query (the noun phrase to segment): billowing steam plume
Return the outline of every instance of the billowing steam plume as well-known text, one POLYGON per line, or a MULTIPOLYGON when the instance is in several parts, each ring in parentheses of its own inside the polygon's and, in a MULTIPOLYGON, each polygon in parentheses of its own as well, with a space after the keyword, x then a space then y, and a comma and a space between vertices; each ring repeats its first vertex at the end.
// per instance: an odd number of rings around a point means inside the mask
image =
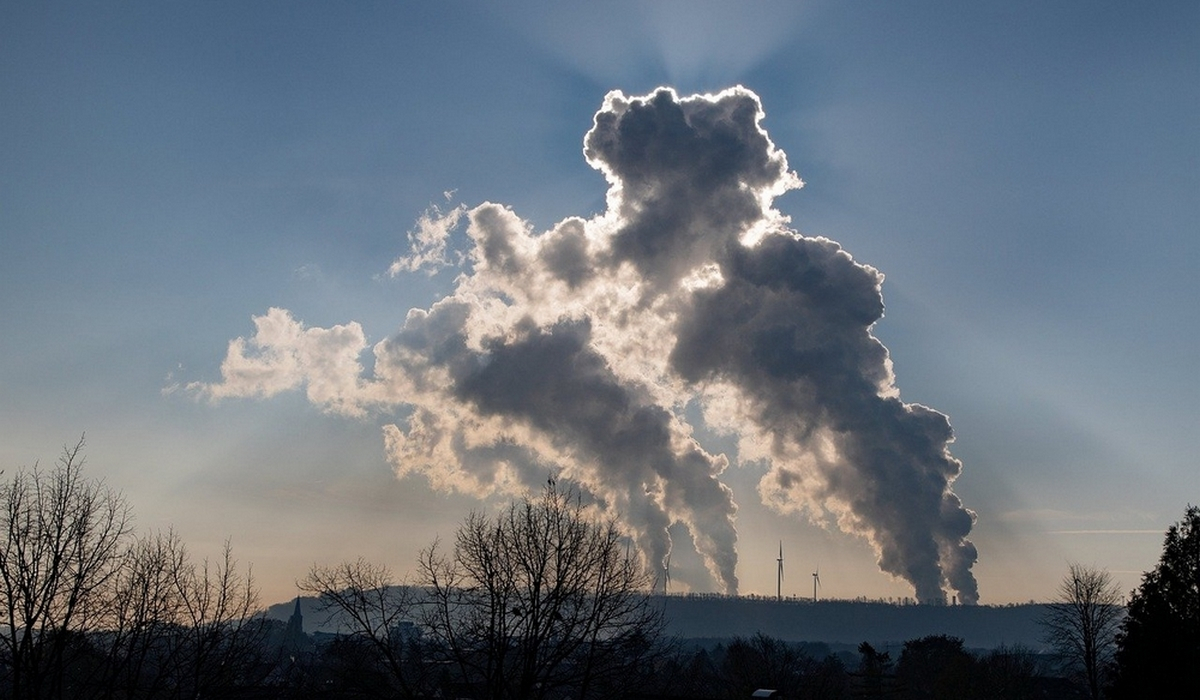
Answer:
POLYGON ((800 236, 772 205, 775 197, 802 184, 759 124, 764 116, 757 96, 741 87, 683 99, 667 88, 641 98, 610 92, 585 139, 585 156, 609 181, 607 212, 591 219, 571 218, 538 235, 510 210, 496 203, 429 213, 410 237, 413 249, 390 266, 393 273, 454 263, 448 245, 464 225, 468 240, 456 289, 428 309, 413 309, 398 333, 374 346, 374 372, 365 377, 359 358, 368 346, 359 324, 308 329, 282 309, 256 318, 256 335, 231 342, 218 384, 193 384, 192 390, 209 397, 264 396, 305 386, 311 400, 328 410, 353 415, 408 406, 408 420, 383 428, 387 451, 398 475, 422 474, 437 488, 484 494, 535 488, 552 469, 578 482, 599 505, 619 514, 642 551, 657 567, 671 552, 670 525, 685 525, 714 580, 728 593, 737 592, 735 506, 732 492, 720 480, 728 457, 706 451, 695 439, 684 408, 699 406, 707 429, 739 436, 738 461, 765 460, 770 466, 758 490, 768 505, 821 521, 832 517, 841 529, 869 539, 884 571, 909 581, 923 602, 943 601, 952 589, 964 603, 976 603, 975 548, 967 538, 975 519, 950 488, 962 465, 947 450, 953 434, 944 414, 900 401, 886 350, 870 331, 883 314, 880 272, 856 262, 832 240, 800 236))

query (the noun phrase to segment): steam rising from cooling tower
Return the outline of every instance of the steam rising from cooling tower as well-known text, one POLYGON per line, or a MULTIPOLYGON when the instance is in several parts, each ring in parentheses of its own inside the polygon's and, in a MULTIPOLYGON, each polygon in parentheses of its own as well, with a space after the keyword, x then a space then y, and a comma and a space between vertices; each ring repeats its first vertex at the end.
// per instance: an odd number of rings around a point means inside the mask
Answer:
POLYGON ((264 396, 305 386, 311 399, 328 410, 354 415, 407 407, 408 420, 383 428, 387 451, 399 477, 421 473, 437 488, 483 495, 537 488, 552 469, 577 482, 599 506, 618 514, 656 571, 669 559, 672 524, 685 525, 715 582, 727 593, 738 591, 734 493, 720 481, 730 458, 704 449, 682 407, 699 405, 706 430, 738 436, 737 464, 763 459, 770 466, 758 489, 768 506, 820 520, 832 517, 841 528, 872 543, 882 570, 911 582, 921 602, 944 601, 951 590, 965 603, 976 603, 975 548, 967 538, 975 519, 950 488, 962 466, 947 450, 954 436, 944 414, 900 400, 886 349, 870 332, 883 313, 880 272, 857 262, 834 241, 797 234, 772 200, 802 184, 761 126, 764 115, 757 95, 741 87, 682 99, 666 88, 640 98, 610 92, 585 139, 584 157, 608 179, 607 211, 590 219, 570 218, 539 234, 508 208, 494 203, 427 214, 411 237, 412 250, 391 265, 392 273, 451 262, 446 247, 465 226, 466 248, 454 291, 427 309, 412 309, 399 332, 374 346, 374 373, 366 377, 358 359, 367 346, 359 324, 309 329, 279 308, 255 319, 256 335, 231 342, 219 383, 191 385, 207 396, 264 396))

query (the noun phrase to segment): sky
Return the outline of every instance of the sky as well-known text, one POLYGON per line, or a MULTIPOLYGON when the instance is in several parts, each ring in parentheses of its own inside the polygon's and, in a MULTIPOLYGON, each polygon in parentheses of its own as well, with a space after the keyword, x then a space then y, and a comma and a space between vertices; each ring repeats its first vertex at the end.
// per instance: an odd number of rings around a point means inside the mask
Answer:
POLYGON ((85 433, 89 473, 126 493, 143 532, 174 528, 198 556, 215 556, 227 537, 271 603, 289 599, 309 567, 363 556, 407 576, 420 552, 474 509, 494 509, 554 472, 576 481, 590 502, 617 515, 650 561, 670 556, 672 589, 774 595, 779 547, 785 559, 784 595, 809 596, 819 568, 823 597, 933 599, 942 594, 993 605, 1049 599, 1072 561, 1107 569, 1126 591, 1158 560, 1164 530, 1200 497, 1196 270, 1200 267, 1200 7, 1193 3, 957 2, 337 3, 261 2, 6 3, 0 7, 0 404, 0 469, 47 465, 85 433))

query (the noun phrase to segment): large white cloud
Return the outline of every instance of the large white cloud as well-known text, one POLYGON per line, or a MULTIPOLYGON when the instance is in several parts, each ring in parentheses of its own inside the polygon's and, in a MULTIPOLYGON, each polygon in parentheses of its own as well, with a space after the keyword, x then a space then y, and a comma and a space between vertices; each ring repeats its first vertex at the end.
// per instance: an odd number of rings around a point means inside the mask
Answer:
POLYGON ((667 88, 639 98, 609 93, 585 139, 584 156, 609 179, 608 211, 591 219, 571 218, 537 234, 511 210, 494 203, 427 214, 420 222, 411 251, 391 265, 392 274, 457 262, 463 268, 453 292, 428 309, 413 309, 399 332, 374 346, 374 373, 365 377, 359 359, 367 344, 358 324, 308 329, 279 308, 256 320, 256 335, 231 342, 220 383, 191 385, 208 397, 265 396, 304 386, 313 402, 330 411, 359 416, 377 408, 409 407, 409 419, 384 429, 387 452, 399 475, 424 474, 435 487, 475 493, 517 492, 540 484, 551 470, 575 480, 597 504, 619 514, 646 557, 658 567, 670 554, 669 526, 684 524, 715 581, 725 592, 737 592, 734 495, 720 480, 730 458, 703 449, 683 411, 692 401, 701 408, 707 428, 740 437, 739 460, 765 459, 771 465, 758 490, 767 505, 835 523, 873 543, 882 570, 910 581, 921 601, 945 600, 948 589, 970 604, 979 597, 971 570, 977 554, 967 537, 975 519, 950 488, 962 466, 950 455, 951 427, 942 413, 900 401, 886 350, 870 332, 882 314, 881 273, 856 262, 832 240, 800 236, 773 206, 773 198, 802 184, 761 126, 763 114, 757 95, 741 87, 719 93, 681 98, 667 88), (445 245, 465 216, 468 247, 457 259, 445 245))

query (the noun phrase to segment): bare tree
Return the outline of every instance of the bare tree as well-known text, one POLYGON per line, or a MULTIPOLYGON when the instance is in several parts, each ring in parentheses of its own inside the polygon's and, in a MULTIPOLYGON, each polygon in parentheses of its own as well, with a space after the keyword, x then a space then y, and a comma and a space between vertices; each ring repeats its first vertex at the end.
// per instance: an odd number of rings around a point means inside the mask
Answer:
POLYGON ((253 673, 262 669, 263 644, 267 629, 250 573, 240 573, 228 540, 217 563, 206 560, 197 566, 174 531, 141 537, 125 550, 121 570, 110 587, 104 616, 92 631, 92 650, 104 661, 88 683, 101 697, 138 698, 190 698, 210 696, 257 680, 253 673))
POLYGON ((1035 652, 1020 645, 998 647, 979 657, 977 665, 976 696, 982 700, 1022 700, 1036 697, 1035 688, 1035 678, 1041 674, 1041 665, 1035 652))
POLYGON ((181 650, 180 640, 183 618, 183 604, 177 588, 178 574, 187 564, 186 550, 174 530, 141 537, 127 548, 121 570, 113 583, 103 627, 105 643, 102 648, 104 662, 97 685, 110 697, 157 697, 168 683, 168 674, 181 650))
POLYGON ((1115 638, 1125 611, 1120 590, 1106 570, 1089 567, 1074 563, 1069 565, 1069 572, 1060 585, 1056 599, 1049 605, 1046 613, 1040 621, 1045 631, 1045 640, 1058 651, 1069 671, 1078 675, 1093 700, 1100 698, 1105 680, 1104 676, 1115 652, 1115 638))
POLYGON ((300 590, 318 597, 322 609, 337 626, 368 650, 373 665, 385 671, 403 697, 413 697, 417 689, 423 685, 427 669, 422 667, 419 641, 411 624, 415 605, 410 587, 398 585, 389 569, 360 559, 328 567, 314 566, 303 580, 298 583, 300 590))
POLYGON ((749 638, 736 636, 729 642, 720 665, 720 682, 729 697, 747 698, 758 688, 769 688, 777 690, 782 697, 800 697, 800 690, 814 662, 794 645, 760 632, 749 638))
POLYGON ((475 512, 458 528, 453 553, 443 553, 436 543, 421 554, 419 568, 428 597, 423 622, 457 667, 464 681, 481 687, 490 698, 544 698, 570 689, 577 698, 607 694, 655 649, 664 625, 662 611, 650 602, 651 574, 626 549, 616 522, 591 518, 573 490, 562 491, 551 479, 539 499, 524 498, 493 518, 475 512))
POLYGON ((224 689, 257 680, 249 676, 259 664, 267 628, 264 614, 259 608, 258 592, 250 568, 243 575, 233 557, 231 542, 226 540, 220 558, 215 563, 206 558, 198 565, 191 563, 185 555, 181 566, 173 572, 175 589, 183 616, 180 627, 182 652, 178 657, 175 686, 181 689, 180 697, 209 697, 224 689))
POLYGON ((53 470, 21 469, 8 481, 0 485, 0 647, 9 672, 9 686, 15 698, 53 697, 60 694, 65 657, 72 636, 86 629, 102 612, 106 588, 120 571, 122 548, 131 532, 131 511, 123 496, 97 479, 84 478, 83 438, 72 447, 67 445, 53 470))
POLYGON ((84 478, 83 440, 66 448, 53 469, 21 469, 0 488, 0 679, 14 698, 84 697, 87 692, 101 697, 195 697, 245 680, 258 657, 265 627, 251 573, 241 574, 227 541, 219 562, 195 564, 174 531, 135 538, 132 531, 132 511, 122 495, 97 479, 84 478))

